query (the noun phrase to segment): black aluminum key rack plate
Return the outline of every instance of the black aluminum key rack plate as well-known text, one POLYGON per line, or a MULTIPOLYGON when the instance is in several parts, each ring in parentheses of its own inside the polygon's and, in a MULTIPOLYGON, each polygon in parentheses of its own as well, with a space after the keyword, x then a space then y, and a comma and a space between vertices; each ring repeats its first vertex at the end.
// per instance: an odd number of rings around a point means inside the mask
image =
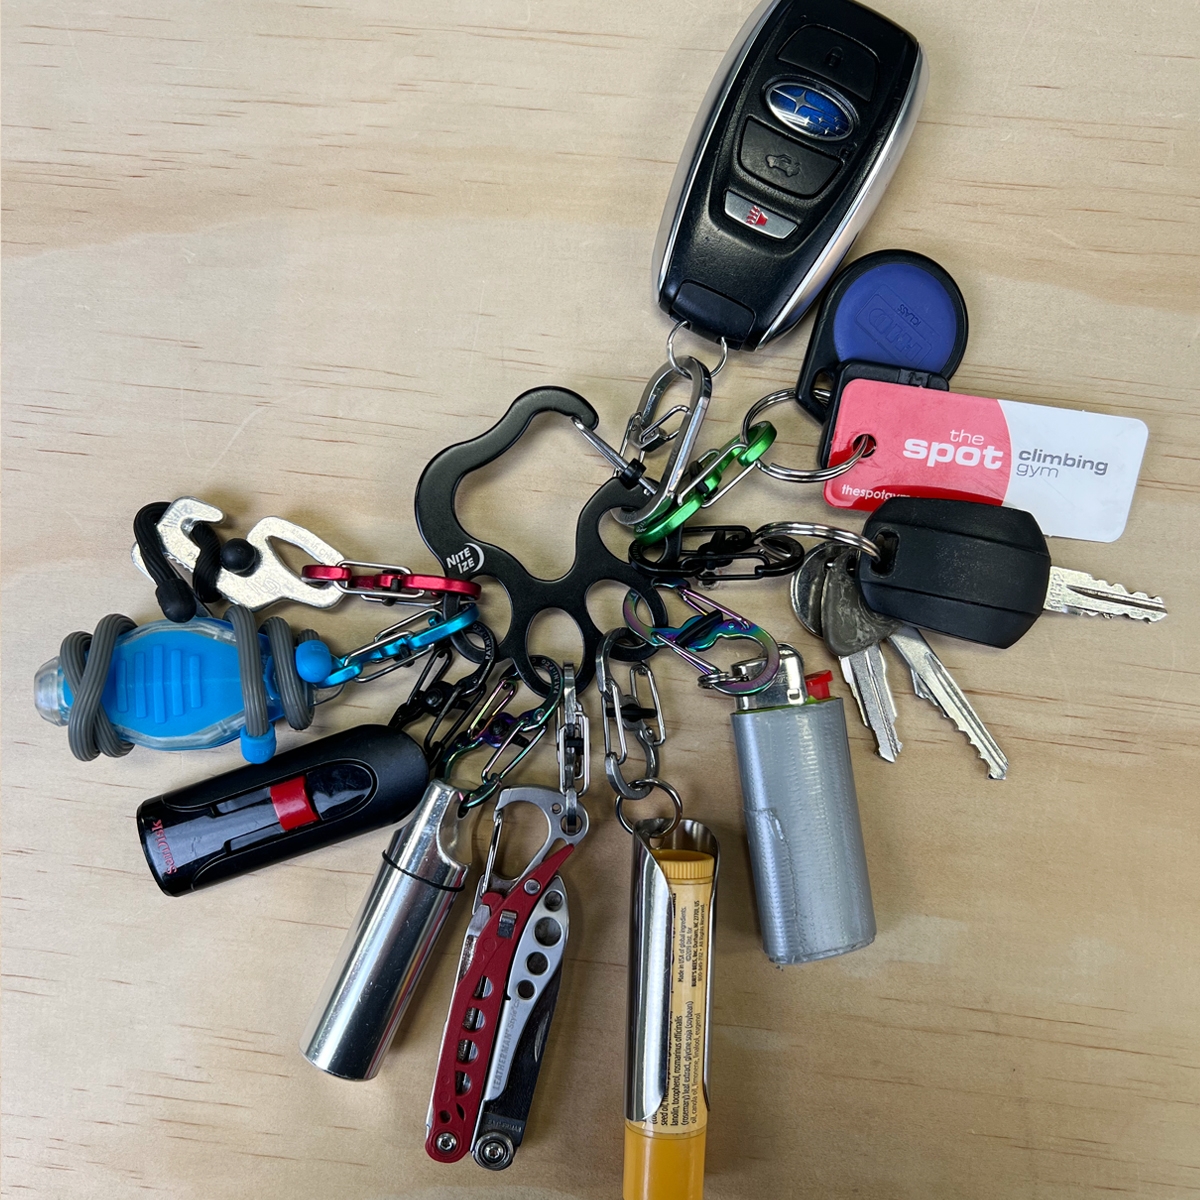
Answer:
MULTIPOLYGON (((574 563, 565 576, 551 582, 532 575, 509 550, 473 537, 461 526, 455 511, 455 494, 465 476, 500 457, 520 439, 535 416, 549 411, 582 421, 590 430, 598 426, 598 414, 582 396, 565 388, 543 387, 521 394, 497 423, 479 437, 446 447, 428 463, 418 482, 415 495, 416 522, 424 542, 451 575, 469 579, 484 576, 496 579, 507 593, 511 607, 510 626, 496 648, 498 658, 511 660, 525 683, 540 695, 548 694, 548 685, 532 665, 527 643, 530 625, 543 610, 560 609, 572 617, 580 632, 585 650, 576 671, 577 687, 586 687, 594 672, 595 655, 603 636, 586 609, 587 592, 600 581, 616 581, 638 593, 650 610, 655 626, 668 623, 665 607, 650 579, 630 563, 615 556, 605 545, 599 531, 600 520, 613 509, 637 507, 644 503, 644 493, 611 477, 584 505, 577 520, 574 563)), ((657 647, 643 646, 633 649, 619 645, 613 655, 626 661, 648 658, 657 647)), ((467 657, 475 660, 478 653, 464 634, 454 638, 454 646, 467 657)), ((446 605, 457 610, 459 597, 447 596, 446 605)))

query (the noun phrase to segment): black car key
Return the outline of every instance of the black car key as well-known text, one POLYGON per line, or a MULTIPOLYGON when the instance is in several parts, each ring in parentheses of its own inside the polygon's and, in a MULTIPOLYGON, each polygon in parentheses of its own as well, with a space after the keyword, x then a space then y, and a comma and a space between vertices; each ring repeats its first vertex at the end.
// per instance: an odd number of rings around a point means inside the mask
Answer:
POLYGON ((878 560, 860 554, 857 579, 867 605, 877 613, 982 644, 1006 648, 1022 637, 1044 611, 1090 616, 1122 617, 1151 622, 1166 617, 1164 601, 1078 571, 1052 566, 1046 541, 1034 517, 1025 511, 969 501, 933 498, 895 497, 884 502, 868 519, 863 532, 881 551, 878 560))
POLYGON ((958 500, 898 497, 886 501, 870 517, 862 532, 881 549, 879 560, 860 555, 857 577, 866 603, 874 611, 909 623, 988 645, 1006 647, 1018 640, 1032 625, 1044 607, 1051 565, 1045 538, 1032 515, 1021 510, 958 500))
POLYGON ((151 872, 162 891, 174 896, 403 819, 421 799, 428 777, 427 763, 418 744, 401 730, 381 725, 361 725, 300 746, 260 764, 251 764, 143 802, 137 812, 138 831, 151 872))
POLYGON ((700 334, 750 350, 794 327, 825 285, 878 204, 914 129, 927 82, 927 67, 919 44, 905 30, 851 0, 765 0, 748 20, 717 72, 694 124, 673 181, 655 248, 654 274, 659 306, 700 334))

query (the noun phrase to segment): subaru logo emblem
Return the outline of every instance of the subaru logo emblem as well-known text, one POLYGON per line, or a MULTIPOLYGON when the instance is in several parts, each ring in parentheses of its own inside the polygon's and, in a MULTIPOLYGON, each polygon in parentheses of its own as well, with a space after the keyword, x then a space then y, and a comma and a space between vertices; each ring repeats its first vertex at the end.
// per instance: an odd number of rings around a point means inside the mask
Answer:
POLYGON ((775 118, 789 128, 823 140, 836 140, 846 137, 851 131, 853 123, 850 113, 844 105, 830 95, 807 83, 784 82, 774 84, 766 93, 766 103, 775 118))

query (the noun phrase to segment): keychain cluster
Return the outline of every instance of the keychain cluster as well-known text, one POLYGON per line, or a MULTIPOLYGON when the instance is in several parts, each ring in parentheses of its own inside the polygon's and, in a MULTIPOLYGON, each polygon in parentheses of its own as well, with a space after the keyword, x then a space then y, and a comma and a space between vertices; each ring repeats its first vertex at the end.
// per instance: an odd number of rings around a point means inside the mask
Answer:
POLYGON ((223 537, 223 511, 190 496, 145 506, 135 517, 133 561, 152 583, 163 618, 140 624, 118 613, 66 638, 35 678, 35 703, 81 761, 146 748, 201 751, 238 740, 246 765, 147 799, 136 812, 139 842, 158 887, 176 897, 366 831, 396 826, 300 1040, 304 1057, 331 1075, 363 1081, 377 1073, 472 868, 478 815, 490 804, 491 824, 432 1079, 424 1148, 434 1161, 507 1169, 524 1142, 563 977, 570 929, 569 861, 589 830, 590 729, 583 698, 594 674, 601 708, 604 771, 618 822, 631 836, 624 1198, 701 1200, 709 1103, 708 1040, 720 846, 712 830, 690 817, 662 762, 667 728, 650 659, 663 648, 690 664, 704 693, 728 699, 763 951, 777 965, 797 965, 861 949, 875 938, 875 921, 844 710, 828 672, 806 673, 801 652, 725 603, 717 588, 787 586, 797 624, 832 652, 884 759, 901 752, 883 646, 901 658, 914 689, 963 731, 995 780, 1007 775, 1008 759, 921 631, 1010 647, 1044 611, 1161 621, 1163 601, 1051 563, 1045 535, 1114 541, 1124 528, 1147 435, 1141 421, 955 394, 949 382, 967 346, 967 309, 954 279, 934 261, 906 250, 876 251, 834 273, 880 197, 915 125, 928 74, 924 53, 908 32, 849 0, 772 0, 755 11, 727 59, 672 188, 653 265, 658 302, 677 322, 616 447, 599 435, 597 410, 578 392, 548 385, 522 393, 490 430, 442 450, 426 466, 414 492, 415 527, 444 574, 351 559, 302 526, 268 516, 241 537, 223 537), (578 512, 572 567, 558 580, 539 579, 507 548, 475 537, 459 523, 454 498, 464 477, 507 453, 540 414, 565 419, 613 469, 578 512), (729 350, 751 350, 790 329, 823 294, 799 379, 751 404, 735 437, 705 448, 704 421, 729 350), (784 484, 820 484, 831 507, 868 513, 861 532, 786 516, 755 528, 708 523, 703 514, 753 471, 784 484), (319 706, 348 688, 399 675, 414 683, 387 718, 276 751, 276 724, 305 731, 319 706), (330 610, 345 601, 376 603, 399 617, 355 649, 261 611, 281 603, 330 610), (799 469, 769 461, 781 407, 821 424, 816 465, 799 469), (530 651, 529 629, 550 609, 573 618, 585 649, 579 663, 560 663, 530 651), (506 866, 504 830, 521 804, 537 810, 547 830, 540 848, 518 869, 506 866), (621 626, 601 630, 586 609, 589 590, 605 580, 625 587, 621 626), (506 594, 512 619, 499 636, 480 620, 481 580, 506 594), (715 367, 675 349, 683 328, 721 346, 715 367), (533 782, 535 751, 553 729, 558 781, 533 782), (600 530, 610 520, 628 533, 628 551, 614 554, 600 530), (279 542, 312 560, 296 572, 277 553, 279 542), (729 665, 713 652, 737 641, 746 655, 729 665))

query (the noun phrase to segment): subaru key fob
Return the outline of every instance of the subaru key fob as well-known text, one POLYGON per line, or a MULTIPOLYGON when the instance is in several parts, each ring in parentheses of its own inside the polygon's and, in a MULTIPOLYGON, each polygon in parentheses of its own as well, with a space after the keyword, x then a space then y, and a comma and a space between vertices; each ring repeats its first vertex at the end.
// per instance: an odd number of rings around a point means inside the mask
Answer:
POLYGON ((927 67, 919 43, 903 29, 851 0, 765 0, 749 19, 720 66, 697 117, 673 181, 655 247, 654 276, 659 306, 695 331, 736 348, 750 349, 793 328, 823 288, 879 202, 914 129, 927 83, 927 67))

